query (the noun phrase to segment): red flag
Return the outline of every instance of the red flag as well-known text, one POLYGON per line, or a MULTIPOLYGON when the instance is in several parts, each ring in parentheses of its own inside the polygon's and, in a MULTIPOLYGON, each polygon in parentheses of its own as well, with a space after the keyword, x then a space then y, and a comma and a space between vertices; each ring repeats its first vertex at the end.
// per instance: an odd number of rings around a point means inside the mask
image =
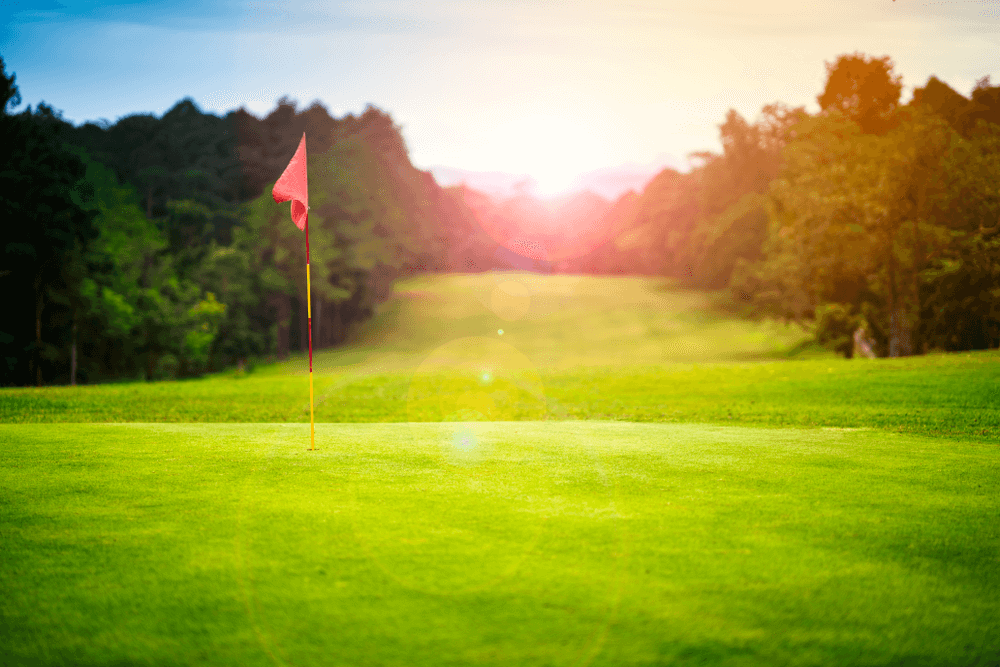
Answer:
POLYGON ((291 200, 291 216, 293 221, 300 230, 305 230, 308 213, 308 193, 307 170, 306 138, 304 133, 299 146, 282 174, 275 184, 272 193, 274 200, 278 203, 291 200))

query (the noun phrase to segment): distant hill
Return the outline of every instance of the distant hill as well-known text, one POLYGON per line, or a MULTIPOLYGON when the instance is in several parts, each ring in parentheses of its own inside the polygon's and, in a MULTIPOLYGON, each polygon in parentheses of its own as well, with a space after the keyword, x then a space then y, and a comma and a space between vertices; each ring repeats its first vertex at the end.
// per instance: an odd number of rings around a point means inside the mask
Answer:
MULTIPOLYGON (((583 173, 576 177, 567 190, 567 194, 588 191, 612 202, 631 190, 640 194, 649 182, 666 167, 681 171, 687 171, 687 162, 666 153, 648 164, 629 163, 613 167, 602 168, 583 173)), ((476 171, 443 166, 432 166, 429 170, 440 185, 445 187, 463 185, 497 200, 506 200, 524 195, 534 195, 536 183, 530 175, 498 171, 476 171)))
POLYGON ((614 200, 630 191, 641 193, 654 178, 666 168, 670 168, 680 171, 686 171, 689 165, 685 161, 665 154, 648 164, 629 163, 615 167, 606 167, 581 174, 573 182, 569 191, 580 191, 589 190, 610 200, 614 200))
MULTIPOLYGON (((648 216, 643 215, 648 187, 665 173, 680 174, 671 167, 629 164, 585 173, 576 178, 571 193, 555 197, 541 197, 533 192, 534 182, 528 175, 502 172, 483 172, 433 166, 429 171, 448 194, 451 216, 441 221, 451 242, 446 264, 455 270, 470 271, 508 269, 597 274, 652 274, 662 270, 663 266, 649 246, 648 216)), ((659 163, 679 162, 665 155, 659 163)))
POLYGON ((477 171, 441 166, 433 166, 428 171, 433 175, 436 182, 443 187, 458 186, 464 186, 495 200, 505 200, 519 195, 531 192, 535 181, 526 174, 516 174, 499 171, 477 171))

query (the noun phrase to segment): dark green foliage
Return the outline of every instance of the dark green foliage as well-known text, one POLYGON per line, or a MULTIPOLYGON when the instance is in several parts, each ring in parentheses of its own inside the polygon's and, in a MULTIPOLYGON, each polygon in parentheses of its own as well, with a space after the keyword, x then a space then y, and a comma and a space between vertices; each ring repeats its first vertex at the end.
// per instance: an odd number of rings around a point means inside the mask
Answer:
POLYGON ((240 242, 267 283, 261 285, 274 323, 273 348, 279 355, 306 348, 305 251, 303 235, 288 220, 288 206, 274 204, 269 189, 287 162, 301 134, 292 134, 299 128, 306 127, 310 170, 310 238, 314 345, 320 347, 342 343, 354 323, 368 318, 375 304, 390 295, 392 280, 402 273, 442 268, 443 242, 435 214, 440 188, 426 175, 410 164, 397 127, 385 113, 371 107, 359 117, 350 116, 338 121, 330 118, 322 107, 314 105, 297 116, 292 105, 284 104, 260 122, 245 114, 240 116, 241 136, 251 143, 240 153, 252 155, 245 168, 256 177, 270 177, 261 194, 248 205, 240 242), (270 134, 289 148, 281 163, 270 159, 263 143, 270 134))
POLYGON ((907 107, 896 108, 898 78, 892 75, 889 59, 868 59, 844 55, 830 71, 823 113, 794 124, 782 154, 783 166, 768 192, 769 227, 760 262, 742 265, 731 285, 733 292, 753 301, 759 312, 794 319, 815 319, 824 344, 846 348, 846 316, 830 319, 843 308, 863 320, 880 356, 902 356, 934 350, 985 349, 1000 345, 997 228, 1000 212, 996 184, 1000 178, 1000 126, 989 122, 993 94, 985 81, 978 85, 973 103, 932 78, 907 107), (848 103, 850 89, 871 99, 848 103), (878 84, 863 93, 870 78, 878 84))
POLYGON ((818 343, 842 355, 846 358, 852 358, 854 346, 853 335, 861 323, 858 315, 851 312, 851 306, 835 303, 827 303, 817 307, 815 313, 816 329, 815 338, 818 343))
POLYGON ((641 192, 612 203, 586 192, 553 204, 525 196, 498 203, 465 188, 443 189, 411 164, 399 129, 387 114, 370 105, 363 113, 335 120, 319 102, 302 111, 286 98, 264 119, 240 110, 221 117, 201 112, 188 98, 160 117, 134 114, 112 124, 69 126, 48 105, 10 116, 19 99, 14 76, 2 71, 4 163, 0 188, 4 222, 0 279, 11 288, 10 323, 0 327, 0 384, 15 384, 191 375, 307 347, 304 240, 268 192, 305 132, 310 156, 314 346, 340 345, 389 293, 396 277, 423 271, 477 272, 496 267, 581 273, 662 273, 701 289, 727 290, 739 312, 816 322, 823 343, 848 353, 841 307, 864 323, 878 353, 889 356, 1000 345, 998 222, 1000 218, 1000 89, 983 78, 968 99, 932 77, 907 106, 899 107, 900 79, 889 60, 856 53, 830 63, 818 116, 777 104, 766 106, 753 124, 731 110, 720 127, 722 154, 694 154, 702 162, 686 175, 666 169, 641 192))
POLYGON ((289 222, 287 209, 271 202, 270 187, 284 168, 304 132, 311 157, 311 234, 315 346, 342 343, 352 324, 368 316, 375 302, 387 296, 393 277, 407 271, 440 268, 443 249, 434 209, 440 190, 429 176, 412 168, 398 128, 386 114, 371 106, 363 114, 334 120, 319 103, 300 111, 286 98, 267 117, 259 119, 241 109, 222 118, 200 112, 191 100, 183 100, 161 118, 140 115, 123 118, 112 126, 85 125, 75 132, 79 142, 114 168, 122 179, 133 183, 143 197, 147 213, 165 233, 172 266, 181 278, 191 280, 217 296, 227 306, 208 365, 232 363, 253 356, 279 354, 306 347, 304 236, 289 222))
MULTIPOLYGON (((94 194, 86 208, 93 213, 98 234, 86 247, 81 282, 74 300, 77 335, 77 379, 84 382, 121 377, 135 377, 141 373, 143 357, 150 353, 151 335, 151 304, 162 302, 162 296, 153 285, 165 270, 157 256, 166 246, 162 233, 145 217, 139 206, 136 194, 132 188, 120 185, 111 170, 92 160, 82 149, 75 151, 86 164, 86 182, 94 194)), ((62 351, 63 356, 72 354, 72 349, 62 351)))
MULTIPOLYGON (((170 201, 191 200, 201 203, 214 211, 233 206, 255 195, 242 178, 234 115, 219 117, 201 112, 191 99, 186 99, 179 102, 160 118, 150 115, 136 115, 124 117, 112 125, 104 126, 89 123, 73 130, 74 141, 87 149, 94 158, 110 167, 117 175, 120 181, 132 184, 141 195, 148 217, 160 218, 168 214, 170 201)), ((210 235, 221 242, 228 242, 228 226, 220 221, 210 235)), ((172 244, 196 240, 182 233, 172 244)))
POLYGON ((65 124, 54 110, 44 104, 34 111, 30 109, 16 115, 0 115, 0 145, 4 146, 0 162, 0 248, 4 256, 0 268, 0 286, 4 291, 4 319, 0 329, 0 384, 39 384, 56 372, 60 355, 56 341, 65 336, 72 318, 72 294, 79 288, 83 273, 79 268, 84 248, 98 233, 86 204, 93 198, 93 189, 84 179, 85 163, 65 146, 65 124))
POLYGON ((955 237, 948 258, 937 259, 924 273, 924 286, 925 298, 921 303, 925 337, 931 347, 948 350, 985 349, 1000 347, 1000 241, 999 224, 991 227, 961 232, 955 237))
POLYGON ((16 85, 16 76, 12 73, 8 78, 2 58, 0 58, 0 104, 0 115, 6 115, 7 111, 7 107, 17 107, 21 102, 21 98, 20 93, 16 85))
MULTIPOLYGON (((2 248, 6 258, 0 279, 18 285, 0 339, 4 368, 0 383, 10 384, 185 376, 307 346, 304 237, 290 222, 287 209, 271 202, 270 186, 286 165, 304 131, 311 160, 314 340, 318 348, 343 342, 353 325, 369 316, 375 304, 389 295, 393 278, 407 272, 445 268, 444 242, 451 232, 438 219, 462 220, 469 210, 411 165, 399 129, 388 115, 371 106, 361 115, 334 120, 319 103, 299 112, 287 99, 261 120, 242 110, 220 117, 200 111, 191 99, 182 100, 161 117, 134 114, 111 124, 72 127, 47 106, 3 119, 4 166, 1 190, 4 221, 22 220, 24 224, 5 224, 2 248)), ((18 100, 14 77, 3 74, 4 111, 18 100)))

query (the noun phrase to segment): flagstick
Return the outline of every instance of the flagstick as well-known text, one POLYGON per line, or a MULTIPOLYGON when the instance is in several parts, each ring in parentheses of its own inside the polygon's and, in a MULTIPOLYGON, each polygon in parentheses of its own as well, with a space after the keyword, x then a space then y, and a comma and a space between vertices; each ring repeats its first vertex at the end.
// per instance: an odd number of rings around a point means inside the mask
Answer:
POLYGON ((311 304, 310 258, 309 253, 308 214, 307 215, 305 225, 306 247, 306 267, 307 289, 307 318, 308 328, 309 362, 310 402, 310 451, 314 450, 315 446, 314 411, 314 398, 312 350, 311 304))

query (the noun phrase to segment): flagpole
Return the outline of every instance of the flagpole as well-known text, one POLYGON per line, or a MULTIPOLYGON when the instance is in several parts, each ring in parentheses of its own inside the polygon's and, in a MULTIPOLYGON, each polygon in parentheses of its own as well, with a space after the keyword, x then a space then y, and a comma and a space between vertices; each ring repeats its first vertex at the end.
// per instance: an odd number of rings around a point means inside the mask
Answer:
POLYGON ((310 451, 315 449, 313 362, 311 315, 311 294, 310 255, 308 225, 308 186, 306 136, 304 132, 297 149, 285 169, 272 188, 272 195, 275 202, 280 203, 291 200, 291 218, 297 227, 305 232, 307 300, 307 312, 309 359, 310 409, 310 451))
POLYGON ((309 380, 310 402, 310 451, 314 450, 315 440, 314 417, 314 396, 313 373, 312 327, 311 326, 311 289, 308 217, 307 212, 305 224, 306 252, 307 305, 307 319, 309 354, 309 380))

